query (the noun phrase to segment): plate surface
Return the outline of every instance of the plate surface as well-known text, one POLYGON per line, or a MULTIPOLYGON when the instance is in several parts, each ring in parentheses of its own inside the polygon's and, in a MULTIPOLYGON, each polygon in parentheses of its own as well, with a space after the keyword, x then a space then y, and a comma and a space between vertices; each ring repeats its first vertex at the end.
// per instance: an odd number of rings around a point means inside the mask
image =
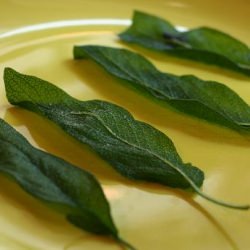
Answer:
MULTIPOLYGON (((115 35, 126 28, 134 9, 145 11, 161 16, 180 26, 195 27, 203 25, 220 29, 249 44, 250 40, 249 26, 250 4, 248 0, 229 1, 165 0, 89 1, 72 0, 50 1, 16 0, 1 2, 0 29, 0 75, 5 67, 12 67, 21 72, 38 76, 59 86, 73 96, 82 100, 101 99, 116 103, 128 109, 136 118, 152 124, 167 134, 174 142, 178 151, 185 162, 191 162, 203 170, 207 176, 202 190, 211 196, 236 203, 250 203, 250 153, 250 138, 244 138, 233 132, 181 115, 160 107, 116 82, 113 78, 89 61, 77 62, 72 61, 72 47, 76 44, 99 44, 119 47, 124 46, 115 35)), ((116 174, 111 168, 86 147, 80 145, 46 120, 22 109, 11 107, 6 100, 3 80, 0 82, 0 117, 7 121, 28 138, 32 144, 67 160, 94 173, 100 181, 111 204, 113 216, 123 238, 141 250, 186 250, 248 250, 250 246, 250 212, 230 210, 212 204, 197 196, 193 196, 181 191, 156 185, 129 182, 116 174)), ((84 250, 102 250, 121 249, 113 242, 81 231, 68 224, 61 215, 55 213, 25 193, 15 184, 1 176, 0 181, 0 250, 84 250)), ((250 104, 250 79, 239 75, 221 70, 163 56, 149 51, 137 49, 150 59, 159 69, 176 74, 193 74, 204 79, 211 79, 224 83, 241 95, 250 104)))

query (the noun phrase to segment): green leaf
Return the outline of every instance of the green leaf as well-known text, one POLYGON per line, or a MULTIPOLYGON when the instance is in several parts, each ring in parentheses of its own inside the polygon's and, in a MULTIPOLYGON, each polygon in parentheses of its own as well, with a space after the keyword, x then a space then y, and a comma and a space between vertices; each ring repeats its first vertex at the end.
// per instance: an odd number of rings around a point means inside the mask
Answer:
POLYGON ((212 64, 242 73, 246 75, 250 76, 250 51, 249 47, 231 36, 220 31, 206 27, 202 27, 183 32, 176 30, 174 26, 165 20, 158 17, 141 12, 135 10, 132 25, 125 31, 118 35, 123 41, 140 45, 154 50, 163 51, 173 56, 184 58, 201 62, 208 64, 212 64))
POLYGON ((140 55, 128 50, 122 49, 98 46, 76 46, 74 49, 74 55, 75 59, 79 59, 90 58, 105 69, 106 71, 120 79, 125 83, 130 83, 141 92, 145 92, 155 99, 160 101, 177 110, 204 120, 214 123, 239 131, 249 131, 250 123, 250 109, 247 103, 242 100, 238 95, 229 88, 223 84, 211 81, 204 81, 194 76, 189 75, 179 76, 160 72, 146 59, 140 55))
POLYGON ((131 179, 154 182, 173 187, 186 188, 190 187, 205 198, 221 205, 242 209, 248 209, 250 206, 237 206, 224 203, 213 199, 202 193, 199 187, 202 185, 204 177, 203 172, 190 164, 183 163, 170 139, 166 135, 149 125, 136 120, 124 109, 116 105, 107 102, 96 100, 83 102, 75 99, 67 94, 63 91, 50 83, 37 78, 33 76, 23 75, 7 67, 4 72, 4 78, 8 101, 13 104, 20 106, 44 116, 57 124, 66 132, 81 142, 88 145, 122 175, 131 179))
POLYGON ((0 118, 0 172, 14 179, 19 185, 24 190, 34 197, 50 205, 66 215, 67 220, 76 226, 89 232, 96 234, 111 236, 121 243, 117 230, 113 222, 110 212, 110 208, 99 183, 91 174, 64 161, 64 160, 35 148, 20 134, 13 128, 0 118))

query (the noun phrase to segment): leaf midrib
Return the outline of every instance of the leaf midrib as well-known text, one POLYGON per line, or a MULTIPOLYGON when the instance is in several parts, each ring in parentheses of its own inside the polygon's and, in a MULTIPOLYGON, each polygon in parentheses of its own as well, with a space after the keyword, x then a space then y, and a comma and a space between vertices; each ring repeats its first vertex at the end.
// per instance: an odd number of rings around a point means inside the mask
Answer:
MULTIPOLYGON (((138 147, 138 146, 132 143, 131 143, 124 139, 119 136, 108 127, 106 126, 104 121, 94 114, 89 112, 79 111, 81 112, 70 112, 71 114, 80 115, 88 115, 93 117, 99 121, 103 126, 111 135, 119 140, 124 143, 135 148, 146 152, 151 155, 152 155, 164 163, 168 165, 175 170, 184 177, 189 184, 196 190, 197 189, 199 189, 197 185, 182 171, 177 167, 175 167, 172 163, 167 160, 164 159, 158 155, 147 149, 138 147)), ((134 120, 137 122, 139 121, 134 120)))
MULTIPOLYGON (((224 202, 222 202, 213 198, 212 198, 201 191, 201 190, 193 181, 193 180, 188 177, 185 172, 182 172, 181 169, 180 169, 176 167, 171 163, 165 160, 161 157, 151 152, 146 149, 142 149, 145 151, 159 159, 161 161, 162 161, 167 164, 175 170, 188 182, 195 192, 201 196, 202 197, 217 204, 222 205, 227 207, 245 209, 249 209, 250 207, 249 205, 244 206, 232 205, 228 203, 224 202)), ((82 111, 84 112, 71 112, 71 114, 74 114, 79 115, 83 114, 87 115, 92 116, 97 119, 112 136, 116 137, 121 141, 127 144, 136 148, 138 148, 139 147, 133 144, 132 144, 118 136, 110 129, 106 126, 102 119, 92 113, 82 111)))

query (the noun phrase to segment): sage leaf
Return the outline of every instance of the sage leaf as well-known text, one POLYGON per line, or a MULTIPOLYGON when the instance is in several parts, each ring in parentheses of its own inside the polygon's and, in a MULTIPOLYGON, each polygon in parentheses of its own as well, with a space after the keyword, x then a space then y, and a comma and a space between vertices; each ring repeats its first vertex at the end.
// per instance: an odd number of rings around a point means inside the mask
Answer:
MULTIPOLYGON (((68 221, 74 225, 91 233, 102 235, 111 236, 121 243, 122 241, 119 237, 118 232, 111 216, 109 204, 105 197, 101 187, 97 180, 89 173, 68 163, 61 159, 48 153, 42 151, 33 147, 24 137, 8 124, 4 120, 0 119, 0 173, 7 175, 17 182, 21 188, 34 197, 50 205, 65 214, 68 221)), ((135 249, 131 247, 129 249, 135 249)))
POLYGON ((207 27, 202 27, 193 29, 183 32, 178 31, 171 23, 161 18, 141 12, 135 10, 133 17, 132 25, 125 31, 118 35, 123 41, 136 44, 154 50, 165 52, 172 56, 184 58, 205 63, 219 66, 224 68, 242 73, 250 77, 250 50, 248 46, 229 35, 218 30, 207 27))
POLYGON ((202 171, 188 163, 184 163, 178 154, 171 140, 163 133, 148 124, 135 120, 129 112, 118 106, 108 102, 98 100, 86 101, 80 101, 75 99, 54 85, 36 77, 21 74, 7 67, 4 72, 4 79, 7 96, 10 103, 30 110, 47 118, 57 124, 67 133, 79 141, 90 146, 97 154, 109 163, 117 171, 122 175, 131 179, 154 182, 173 187, 184 188, 191 188, 203 197, 215 203, 225 206, 238 209, 249 209, 249 205, 241 206, 229 204, 216 200, 203 193, 200 189, 204 179, 204 175, 202 171))
POLYGON ((250 109, 248 104, 241 99, 238 95, 225 85, 212 81, 204 81, 194 76, 190 75, 177 76, 172 74, 163 73, 156 69, 152 63, 142 56, 126 49, 113 48, 100 46, 74 46, 74 59, 80 59, 89 58, 105 69, 109 73, 126 83, 130 84, 141 92, 145 92, 150 96, 177 110, 189 115, 217 124, 233 129, 240 132, 248 132, 250 125, 250 109))

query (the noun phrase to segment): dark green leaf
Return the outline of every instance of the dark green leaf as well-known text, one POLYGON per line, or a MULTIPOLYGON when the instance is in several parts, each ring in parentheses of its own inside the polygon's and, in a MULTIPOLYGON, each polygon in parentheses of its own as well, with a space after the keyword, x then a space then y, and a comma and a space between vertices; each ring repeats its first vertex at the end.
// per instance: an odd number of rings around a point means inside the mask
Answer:
POLYGON ((239 72, 250 76, 250 51, 249 47, 236 39, 220 31, 205 27, 198 28, 183 32, 176 30, 174 26, 168 22, 160 18, 141 12, 135 11, 132 25, 125 31, 118 35, 122 40, 131 43, 133 43, 152 49, 166 52, 171 55, 215 65, 239 72))
POLYGON ((34 197, 55 207, 60 208, 60 211, 64 213, 68 221, 77 226, 89 232, 96 234, 111 236, 119 241, 118 233, 110 214, 110 207, 99 184, 95 178, 89 173, 68 163, 61 159, 50 154, 34 148, 25 138, 0 118, 0 172, 9 176, 17 182, 23 189, 34 197))
MULTIPOLYGON (((122 108, 110 103, 96 100, 83 102, 73 98, 52 84, 32 76, 24 75, 17 72, 12 69, 6 68, 4 74, 4 78, 8 101, 14 105, 18 105, 42 115, 59 125, 63 130, 75 138, 79 141, 88 145, 104 159, 112 165, 119 173, 131 179, 141 180, 155 182, 173 187, 186 188, 191 187, 199 194, 207 199, 212 200, 211 198, 202 193, 199 188, 202 184, 204 179, 203 172, 190 164, 184 164, 178 154, 171 140, 161 132, 147 124, 135 120, 127 111, 122 108)), ((240 207, 226 204, 213 200, 213 202, 228 206, 235 208, 248 209, 248 206, 240 207)))
POLYGON ((111 74, 121 79, 126 83, 131 83, 134 87, 147 93, 154 98, 162 101, 166 104, 184 113, 215 123, 240 131, 248 131, 250 124, 250 107, 239 96, 225 85, 211 81, 204 81, 195 77, 190 75, 182 76, 178 76, 160 72, 148 61, 143 57, 129 50, 97 46, 76 46, 74 49, 74 55, 75 59, 90 58, 100 65, 111 74))

